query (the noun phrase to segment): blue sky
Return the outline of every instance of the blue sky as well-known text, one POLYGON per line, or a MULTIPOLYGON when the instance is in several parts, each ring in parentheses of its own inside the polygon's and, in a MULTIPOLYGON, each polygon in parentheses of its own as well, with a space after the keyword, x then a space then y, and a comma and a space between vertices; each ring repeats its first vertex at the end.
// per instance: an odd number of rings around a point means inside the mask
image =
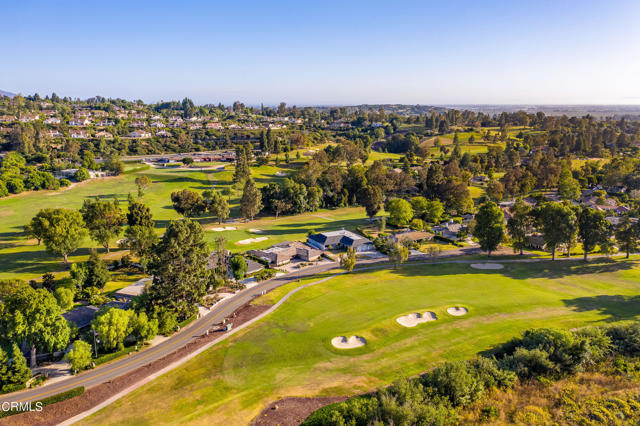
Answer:
POLYGON ((640 1, 531 1, 280 1, 109 1, 1 1, 0 34, 3 44, 0 89, 23 93, 52 93, 83 98, 95 95, 150 101, 191 98, 198 103, 228 103, 238 100, 250 104, 285 102, 296 105, 378 103, 441 104, 484 103, 589 103, 640 104, 640 1))

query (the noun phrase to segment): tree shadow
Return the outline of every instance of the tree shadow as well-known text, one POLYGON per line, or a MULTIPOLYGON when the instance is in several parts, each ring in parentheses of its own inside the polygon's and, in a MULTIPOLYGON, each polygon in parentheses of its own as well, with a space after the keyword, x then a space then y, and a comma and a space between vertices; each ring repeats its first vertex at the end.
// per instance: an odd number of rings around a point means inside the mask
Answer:
POLYGON ((574 311, 579 312, 596 311, 608 317, 603 320, 609 322, 634 319, 640 314, 640 296, 610 295, 597 295, 599 296, 582 297, 571 299, 564 299, 563 303, 574 311))

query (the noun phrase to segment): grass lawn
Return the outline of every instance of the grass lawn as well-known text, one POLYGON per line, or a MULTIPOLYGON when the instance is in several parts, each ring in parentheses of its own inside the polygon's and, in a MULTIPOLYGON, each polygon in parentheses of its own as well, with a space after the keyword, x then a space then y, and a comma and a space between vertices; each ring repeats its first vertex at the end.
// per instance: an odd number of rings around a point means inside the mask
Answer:
MULTIPOLYGON (((431 368, 441 361, 467 358, 507 340, 530 327, 575 327, 637 318, 640 306, 637 295, 640 289, 640 261, 603 260, 589 263, 567 262, 524 264, 505 264, 505 269, 489 271, 472 269, 469 265, 404 265, 396 271, 389 269, 350 273, 300 291, 271 315, 180 367, 146 385, 85 420, 85 424, 122 424, 139 425, 188 423, 211 424, 246 424, 269 402, 284 396, 343 395, 366 391, 391 382, 398 377, 417 374, 431 368), (403 328, 394 320, 401 314, 434 311, 439 320, 410 328, 403 328), (369 341, 363 348, 341 351, 330 346, 331 338, 342 335, 361 335, 369 341), (445 308, 457 305, 466 306, 470 311, 465 317, 451 317, 445 308)), ((264 297, 256 303, 271 303, 299 284, 293 283, 264 297)))
MULTIPOLYGON (((159 233, 163 232, 169 221, 182 217, 173 209, 170 197, 171 192, 187 188, 200 192, 213 188, 220 190, 227 188, 232 191, 230 196, 231 218, 239 216, 239 200, 242 190, 233 187, 233 165, 227 163, 223 171, 191 169, 154 168, 138 163, 127 164, 125 175, 87 181, 66 190, 31 192, 0 199, 0 278, 36 279, 46 272, 56 272, 64 268, 60 256, 50 254, 34 240, 28 240, 22 233, 23 226, 41 209, 61 207, 79 209, 84 199, 97 196, 108 199, 118 199, 126 210, 128 193, 137 195, 137 188, 134 182, 137 176, 146 175, 153 182, 144 195, 143 201, 150 206, 159 233)), ((366 216, 363 208, 346 208, 334 210, 327 210, 290 217, 258 219, 252 222, 235 224, 237 231, 224 232, 230 250, 235 252, 267 246, 280 241, 305 238, 308 230, 323 231, 343 227, 351 229, 366 222, 366 216), (265 241, 248 245, 237 245, 236 241, 261 236, 269 237, 265 241), (252 234, 249 229, 263 229, 264 234, 252 234)), ((284 180, 283 174, 290 175, 307 159, 302 158, 277 167, 272 164, 251 168, 252 175, 258 187, 284 180)), ((87 260, 90 248, 98 245, 86 238, 79 249, 69 257, 71 262, 87 260)), ((218 226, 216 221, 206 216, 198 219, 206 229, 218 226)), ((207 241, 213 242, 216 232, 206 232, 207 241)), ((113 248, 109 258, 118 258, 117 248, 113 248)))

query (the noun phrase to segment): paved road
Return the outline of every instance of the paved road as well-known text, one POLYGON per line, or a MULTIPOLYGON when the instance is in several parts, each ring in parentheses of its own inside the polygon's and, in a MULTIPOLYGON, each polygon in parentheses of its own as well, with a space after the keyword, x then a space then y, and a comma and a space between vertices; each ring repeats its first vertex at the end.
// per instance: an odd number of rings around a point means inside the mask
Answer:
MULTIPOLYGON (((198 319, 183 330, 173 335, 162 343, 113 362, 82 373, 78 375, 62 381, 41 387, 7 395, 0 396, 0 402, 7 401, 35 401, 79 386, 92 387, 116 378, 133 371, 153 361, 161 358, 184 346, 204 334, 206 330, 219 323, 239 308, 263 292, 267 292, 285 284, 299 279, 317 275, 338 267, 336 261, 311 267, 263 282, 249 289, 243 290, 235 296, 216 305, 209 314, 198 319)), ((409 258, 414 265, 422 263, 435 264, 498 262, 503 263, 522 263, 551 261, 547 258, 503 259, 499 258, 480 260, 431 259, 428 255, 420 255, 409 258)), ((389 266, 376 264, 387 262, 386 258, 358 261, 358 269, 375 269, 389 266)), ((557 260, 566 260, 581 261, 579 257, 571 258, 557 258, 557 260)), ((590 259, 595 259, 602 256, 594 256, 590 259)))
POLYGON ((275 288, 296 280, 322 273, 337 267, 337 263, 332 262, 308 268, 262 282, 252 288, 241 291, 231 298, 223 301, 215 306, 208 314, 192 322, 189 326, 157 345, 132 354, 111 363, 103 365, 64 380, 41 387, 1 396, 0 401, 35 401, 80 386, 87 388, 95 386, 131 372, 147 364, 163 357, 186 345, 201 336, 214 325, 219 323, 239 308, 257 296, 263 291, 267 292, 275 288))

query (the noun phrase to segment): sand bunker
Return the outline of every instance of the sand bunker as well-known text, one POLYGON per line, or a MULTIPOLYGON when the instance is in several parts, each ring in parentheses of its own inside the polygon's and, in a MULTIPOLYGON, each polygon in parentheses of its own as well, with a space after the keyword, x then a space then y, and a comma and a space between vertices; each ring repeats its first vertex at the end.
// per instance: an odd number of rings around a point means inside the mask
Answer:
POLYGON ((246 245, 258 242, 264 241, 268 239, 268 237, 258 237, 256 238, 251 238, 238 241, 237 240, 237 244, 244 245, 246 245))
POLYGON ((453 316, 462 316, 468 313, 468 308, 458 306, 456 307, 447 308, 447 313, 453 316))
POLYGON ((217 232, 228 231, 236 230, 238 228, 234 227, 228 226, 226 227, 217 227, 209 228, 209 231, 217 232))
POLYGON ((265 232, 259 229, 256 229, 252 228, 248 230, 250 231, 248 232, 255 233, 262 233, 265 232))
POLYGON ((288 175, 288 173, 281 171, 279 171, 274 174, 279 177, 283 177, 288 175))
POLYGON ((430 311, 422 313, 413 313, 397 318, 396 321, 401 325, 405 327, 414 327, 419 324, 431 321, 437 320, 436 314, 430 311))
POLYGON ((331 342, 333 346, 339 349, 350 349, 364 346, 367 340, 362 337, 358 336, 351 336, 348 338, 344 336, 339 336, 332 338, 331 342))
POLYGON ((492 270, 503 269, 505 265, 494 263, 474 263, 476 264, 471 264, 470 266, 475 269, 492 270))

